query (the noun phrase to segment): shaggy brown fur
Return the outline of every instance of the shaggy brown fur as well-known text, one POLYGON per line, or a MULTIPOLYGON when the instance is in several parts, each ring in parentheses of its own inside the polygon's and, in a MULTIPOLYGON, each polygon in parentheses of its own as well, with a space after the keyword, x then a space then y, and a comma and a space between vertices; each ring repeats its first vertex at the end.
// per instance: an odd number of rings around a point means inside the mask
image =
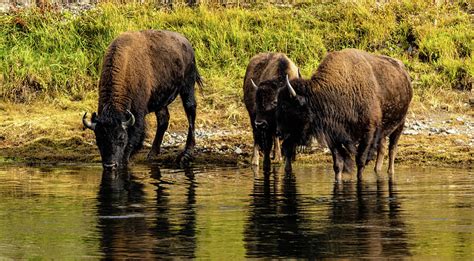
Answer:
POLYGON ((343 168, 349 170, 352 162, 351 155, 355 152, 357 144, 356 162, 358 170, 358 178, 361 178, 362 173, 373 151, 378 150, 376 171, 380 173, 383 158, 385 137, 390 137, 389 154, 389 173, 394 173, 394 161, 397 143, 403 128, 406 115, 412 96, 412 90, 410 78, 404 66, 400 61, 386 56, 376 55, 353 49, 328 53, 311 79, 307 80, 297 79, 290 82, 297 95, 293 98, 288 87, 279 94, 277 113, 278 128, 284 137, 283 150, 286 157, 286 170, 291 171, 291 159, 294 155, 295 145, 307 143, 312 137, 321 135, 325 138, 333 156, 336 179, 339 179, 343 168))
POLYGON ((254 143, 254 150, 252 158, 252 164, 258 167, 259 155, 258 147, 264 151, 264 169, 268 170, 270 167, 270 158, 269 154, 274 144, 274 155, 279 161, 281 157, 279 142, 275 135, 276 131, 275 112, 277 95, 280 88, 285 87, 285 78, 287 74, 292 79, 299 77, 299 72, 296 66, 285 54, 279 53, 261 53, 252 57, 247 68, 243 86, 244 94, 244 100, 250 119, 253 131, 254 143), (252 79, 258 88, 254 87, 251 81, 252 79))
POLYGON ((159 153, 163 136, 168 126, 169 115, 167 106, 180 94, 189 123, 188 135, 185 150, 178 158, 180 162, 185 163, 191 159, 194 143, 194 125, 196 110, 194 91, 195 82, 201 85, 201 80, 196 67, 193 48, 187 39, 176 32, 148 30, 137 32, 127 32, 122 34, 111 43, 106 52, 103 62, 102 71, 99 83, 99 93, 98 116, 93 115, 92 122, 95 126, 96 138, 104 164, 127 163, 129 156, 140 148, 144 139, 145 115, 151 112, 155 112, 157 119, 158 125, 154 141, 149 156, 150 158, 159 153), (124 129, 121 123, 129 119, 128 109, 135 117, 135 124, 124 129))

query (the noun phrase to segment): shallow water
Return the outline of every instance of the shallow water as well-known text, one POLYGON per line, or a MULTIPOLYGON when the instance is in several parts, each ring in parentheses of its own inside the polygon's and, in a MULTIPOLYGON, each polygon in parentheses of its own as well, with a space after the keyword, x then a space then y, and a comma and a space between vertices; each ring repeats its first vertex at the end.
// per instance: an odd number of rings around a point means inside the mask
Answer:
POLYGON ((443 257, 461 259, 474 259, 474 170, 461 169, 419 168, 397 167, 397 175, 391 180, 366 172, 363 182, 357 183, 352 176, 345 176, 343 183, 335 184, 330 166, 295 167, 294 175, 286 175, 278 168, 268 175, 254 174, 251 169, 221 168, 197 169, 182 171, 145 166, 135 166, 127 173, 115 176, 103 175, 100 167, 32 167, 2 166, 0 172, 0 259, 44 258, 49 259, 106 258, 211 258, 219 260, 268 257, 279 258, 341 257, 443 257))

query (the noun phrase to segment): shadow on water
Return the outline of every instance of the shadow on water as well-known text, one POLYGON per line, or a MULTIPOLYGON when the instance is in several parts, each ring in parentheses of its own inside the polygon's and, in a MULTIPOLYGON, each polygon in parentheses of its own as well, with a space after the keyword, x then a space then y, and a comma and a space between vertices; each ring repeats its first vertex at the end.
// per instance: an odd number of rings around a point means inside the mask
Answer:
POLYGON ((195 207, 195 189, 194 172, 190 169, 185 171, 187 182, 186 201, 182 205, 170 206, 168 187, 173 184, 162 179, 161 171, 157 166, 153 166, 150 171, 151 183, 155 188, 156 196, 150 206, 150 201, 145 198, 144 183, 129 170, 113 173, 104 172, 102 178, 98 195, 98 229, 100 233, 100 242, 102 252, 107 259, 124 258, 154 258, 158 257, 162 258, 171 257, 194 258, 196 246, 195 224, 196 220, 195 207), (177 220, 177 215, 183 220, 177 220))
POLYGON ((318 221, 309 218, 305 207, 317 202, 307 202, 298 191, 297 176, 290 174, 285 174, 282 178, 275 172, 255 178, 249 213, 248 221, 245 230, 245 245, 247 257, 254 258, 269 257, 290 258, 359 257, 379 257, 383 256, 398 257, 404 257, 411 256, 407 242, 407 237, 404 223, 400 216, 401 206, 397 199, 396 185, 390 180, 386 181, 378 180, 376 184, 346 181, 342 183, 335 183, 332 194, 327 204, 325 216, 318 221))

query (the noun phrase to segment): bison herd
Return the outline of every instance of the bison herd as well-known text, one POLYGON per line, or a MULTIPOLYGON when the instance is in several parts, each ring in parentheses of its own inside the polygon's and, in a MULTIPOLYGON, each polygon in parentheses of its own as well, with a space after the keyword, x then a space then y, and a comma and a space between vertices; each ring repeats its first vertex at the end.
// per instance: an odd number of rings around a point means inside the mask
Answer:
MULTIPOLYGON (((389 159, 388 174, 394 174, 394 162, 398 143, 412 96, 412 90, 410 78, 402 62, 386 56, 370 54, 357 49, 347 49, 328 53, 312 76, 307 79, 302 78, 298 68, 284 53, 260 53, 251 58, 245 74, 243 87, 244 101, 251 123, 254 142, 251 164, 258 167, 260 150, 263 154, 263 170, 270 170, 271 154, 278 161, 283 153, 285 160, 285 171, 291 172, 297 146, 307 146, 314 137, 328 146, 331 152, 336 180, 340 180, 342 172, 351 172, 354 165, 353 154, 357 171, 357 176, 360 180, 364 169, 371 160, 376 159, 375 172, 381 173, 387 136, 389 140, 389 159)), ((182 99, 189 126, 185 148, 176 161, 184 167, 192 161, 195 142, 194 134, 196 113, 195 84, 203 85, 196 66, 193 48, 185 37, 175 32, 148 30, 123 33, 110 44, 104 56, 99 84, 99 94, 98 111, 87 120, 87 112, 82 118, 84 126, 94 131, 104 169, 113 169, 127 166, 130 157, 141 148, 145 137, 145 115, 154 111, 157 121, 156 134, 148 157, 152 158, 160 153, 160 147, 169 122, 168 105, 179 95, 182 99)))

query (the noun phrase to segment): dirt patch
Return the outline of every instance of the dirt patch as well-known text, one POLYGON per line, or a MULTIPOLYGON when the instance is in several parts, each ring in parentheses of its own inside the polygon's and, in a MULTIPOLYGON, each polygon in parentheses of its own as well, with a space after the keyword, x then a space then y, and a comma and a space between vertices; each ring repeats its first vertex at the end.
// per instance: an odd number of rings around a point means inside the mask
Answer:
MULTIPOLYGON (((69 105, 68 109, 64 110, 53 105, 40 107, 3 104, 0 111, 0 162, 26 163, 30 164, 43 163, 51 164, 62 163, 100 163, 100 158, 92 131, 82 129, 81 118, 84 111, 94 110, 79 103, 69 105)), ((474 115, 439 112, 435 114, 410 115, 407 120, 405 129, 400 141, 397 159, 397 163, 420 165, 463 167, 472 168, 474 156, 474 115)), ((211 128, 204 122, 212 120, 203 116, 196 130, 195 165, 227 165, 249 166, 253 146, 253 140, 247 121, 239 122, 229 127, 219 127, 219 125, 230 126, 216 120, 211 128)), ((186 136, 186 120, 180 107, 171 110, 172 121, 163 141, 161 154, 151 162, 174 167, 175 160, 184 147, 186 136)), ((332 159, 328 150, 315 143, 297 155, 297 164, 313 164, 320 163, 331 164, 332 159)), ((154 135, 155 118, 149 117, 148 136, 143 149, 132 159, 132 163, 144 163, 154 135)))

